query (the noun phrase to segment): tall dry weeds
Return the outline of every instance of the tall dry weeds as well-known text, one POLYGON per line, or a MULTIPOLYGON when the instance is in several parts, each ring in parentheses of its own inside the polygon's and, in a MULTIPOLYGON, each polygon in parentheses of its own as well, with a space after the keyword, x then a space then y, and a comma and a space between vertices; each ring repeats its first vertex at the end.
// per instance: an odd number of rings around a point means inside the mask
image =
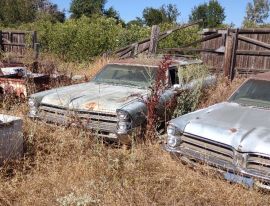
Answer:
MULTIPOLYGON (((27 109, 27 104, 15 104, 11 105, 3 104, 0 108, 0 112, 20 116, 24 119, 25 154, 23 159, 17 163, 7 164, 0 171, 0 205, 7 205, 268 205, 270 200, 269 194, 256 191, 252 189, 247 189, 240 185, 227 183, 208 168, 200 167, 194 169, 175 161, 157 144, 134 145, 130 151, 123 148, 113 148, 104 144, 87 132, 77 128, 68 128, 55 126, 31 120, 26 117, 27 109)), ((206 91, 201 107, 224 100, 243 79, 236 80, 233 84, 221 79, 218 87, 206 91)))

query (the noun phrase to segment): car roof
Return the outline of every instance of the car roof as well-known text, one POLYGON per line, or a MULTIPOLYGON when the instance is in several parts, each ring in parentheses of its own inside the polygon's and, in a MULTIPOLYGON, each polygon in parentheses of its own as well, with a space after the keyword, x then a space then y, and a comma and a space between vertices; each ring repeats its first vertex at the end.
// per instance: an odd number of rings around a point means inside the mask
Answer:
POLYGON ((249 78, 252 79, 259 80, 270 81, 270 72, 264 72, 266 73, 261 73, 253 76, 249 78))

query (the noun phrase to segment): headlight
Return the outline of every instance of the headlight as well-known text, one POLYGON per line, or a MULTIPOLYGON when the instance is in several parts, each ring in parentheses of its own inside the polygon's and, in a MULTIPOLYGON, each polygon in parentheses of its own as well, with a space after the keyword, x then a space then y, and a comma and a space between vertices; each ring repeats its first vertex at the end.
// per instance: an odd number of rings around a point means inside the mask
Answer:
POLYGON ((121 111, 117 111, 117 116, 120 121, 127 120, 129 119, 129 114, 127 112, 120 110, 121 111))
POLYGON ((171 147, 175 147, 180 146, 181 142, 181 135, 182 135, 181 133, 174 125, 170 124, 169 126, 168 124, 167 131, 168 136, 167 139, 167 144, 171 147))
POLYGON ((127 134, 130 129, 131 131, 132 127, 132 121, 130 116, 128 112, 120 110, 118 111, 117 112, 118 121, 117 126, 117 130, 119 134, 127 134))
POLYGON ((167 130, 167 134, 170 136, 175 136, 176 134, 176 127, 172 125, 168 125, 167 130))
POLYGON ((28 100, 29 112, 29 117, 35 118, 36 116, 37 118, 38 111, 35 99, 31 98, 28 100))
POLYGON ((167 140, 167 144, 171 147, 176 147, 180 146, 181 142, 181 137, 177 136, 168 136, 167 140))
POLYGON ((181 136, 182 134, 182 133, 178 128, 171 124, 169 124, 167 128, 167 134, 173 136, 181 136))
POLYGON ((35 99, 31 98, 28 100, 28 106, 30 107, 34 107, 35 105, 35 99))
POLYGON ((242 168, 245 167, 246 157, 245 159, 245 154, 237 152, 236 150, 234 153, 234 159, 235 165, 242 168))
POLYGON ((130 129, 131 127, 131 123, 127 122, 119 122, 118 125, 118 130, 121 131, 126 131, 130 129))

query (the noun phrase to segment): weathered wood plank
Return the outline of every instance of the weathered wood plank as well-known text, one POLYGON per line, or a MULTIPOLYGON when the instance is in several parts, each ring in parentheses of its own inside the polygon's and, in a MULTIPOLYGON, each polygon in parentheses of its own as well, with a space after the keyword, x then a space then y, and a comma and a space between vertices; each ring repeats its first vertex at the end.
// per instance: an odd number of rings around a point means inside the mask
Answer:
POLYGON ((235 33, 233 35, 233 42, 232 57, 231 61, 232 61, 230 66, 230 70, 229 79, 232 81, 234 79, 235 73, 235 69, 237 54, 236 54, 238 47, 238 34, 239 30, 237 29, 235 33))
POLYGON ((239 35, 238 39, 246 42, 249 43, 262 47, 269 49, 270 49, 270 44, 254 39, 240 35, 239 35))
POLYGON ((152 28, 152 30, 150 40, 149 49, 148 54, 154 54, 156 53, 159 39, 160 27, 156 25, 155 24, 152 28))
POLYGON ((224 56, 223 67, 224 75, 227 77, 229 77, 230 73, 231 66, 232 60, 233 42, 233 40, 232 36, 227 35, 225 50, 224 56))
POLYGON ((4 51, 3 50, 3 43, 2 45, 3 41, 3 35, 1 29, 0 32, 0 52, 4 51))
POLYGON ((193 42, 192 42, 181 47, 182 48, 184 48, 192 46, 197 44, 200 43, 210 40, 214 39, 218 37, 222 36, 222 34, 215 33, 210 35, 209 35, 200 39, 201 40, 197 40, 193 42))
MULTIPOLYGON (((149 50, 150 44, 150 38, 147 38, 143 40, 129 45, 114 52, 118 57, 122 58, 122 55, 120 54, 124 53, 125 55, 133 49, 136 44, 138 44, 138 53, 140 53, 149 50), (141 47, 139 46, 141 45, 144 44, 143 48, 144 49, 140 50, 141 47), (147 46, 149 47, 146 47, 147 46)), ((201 20, 197 21, 192 23, 186 24, 164 32, 160 34, 159 33, 158 41, 160 41, 168 36, 172 33, 176 31, 181 30, 187 28, 191 26, 193 26, 201 22, 201 20)))

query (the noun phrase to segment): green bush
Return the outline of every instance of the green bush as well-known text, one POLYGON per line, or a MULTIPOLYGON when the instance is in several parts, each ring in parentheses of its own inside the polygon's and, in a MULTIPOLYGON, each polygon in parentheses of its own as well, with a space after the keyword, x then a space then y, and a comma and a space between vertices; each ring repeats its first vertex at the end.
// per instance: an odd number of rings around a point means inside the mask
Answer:
MULTIPOLYGON (((22 30, 34 30, 38 32, 38 40, 41 45, 41 51, 58 55, 62 59, 66 61, 76 61, 81 62, 90 60, 97 56, 101 55, 106 52, 110 53, 114 51, 118 48, 124 47, 130 44, 149 37, 151 33, 151 27, 146 26, 132 25, 126 28, 114 19, 101 16, 97 17, 88 17, 84 16, 78 19, 71 19, 67 20, 63 23, 53 23, 47 20, 42 19, 31 23, 23 24, 16 28, 22 30)), ((175 47, 179 47, 185 44, 193 41, 199 37, 197 27, 192 27, 175 32, 159 43, 159 48, 175 47)), ((166 23, 161 25, 161 32, 176 27, 176 25, 166 23)))
POLYGON ((194 111, 197 107, 200 99, 203 93, 203 87, 202 89, 203 83, 203 79, 209 75, 209 71, 207 67, 203 65, 192 65, 179 69, 179 80, 184 84, 191 82, 193 80, 198 80, 195 86, 192 90, 183 92, 177 97, 177 106, 174 113, 174 116, 177 117, 190 112, 194 111))

